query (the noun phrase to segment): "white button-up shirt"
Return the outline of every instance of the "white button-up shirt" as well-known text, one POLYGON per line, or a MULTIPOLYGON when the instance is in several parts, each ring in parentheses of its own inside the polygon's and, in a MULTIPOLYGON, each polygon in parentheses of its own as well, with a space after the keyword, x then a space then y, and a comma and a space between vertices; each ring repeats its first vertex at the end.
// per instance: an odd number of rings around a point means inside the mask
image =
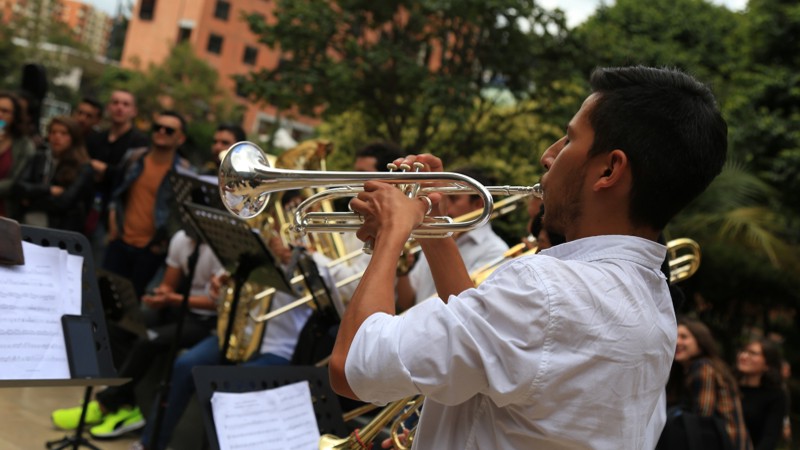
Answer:
POLYGON ((677 324, 665 277, 660 270, 667 248, 655 242, 631 236, 598 236, 565 243, 533 256, 519 257, 496 270, 484 283, 444 302, 427 300, 398 317, 376 312, 365 321, 355 336, 346 363, 346 377, 353 391, 364 401, 383 403, 419 393, 427 396, 414 443, 417 449, 653 449, 665 422, 664 391, 676 345, 677 324))
MULTIPOLYGON (((456 243, 467 270, 471 273, 495 261, 505 253, 509 247, 492 229, 491 225, 487 224, 458 236, 456 243)), ((436 294, 436 289, 429 264, 423 253, 417 262, 409 273, 409 281, 415 292, 415 303, 423 302, 436 294)))

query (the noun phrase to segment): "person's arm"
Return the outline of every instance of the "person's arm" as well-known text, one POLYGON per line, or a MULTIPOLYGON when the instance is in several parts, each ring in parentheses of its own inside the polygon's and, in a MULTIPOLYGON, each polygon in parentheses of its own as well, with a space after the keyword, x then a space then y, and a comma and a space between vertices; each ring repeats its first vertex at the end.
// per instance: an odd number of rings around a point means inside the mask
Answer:
POLYGON ((396 293, 397 297, 396 301, 397 311, 400 312, 404 311, 414 306, 416 298, 416 293, 411 283, 409 273, 408 273, 398 275, 396 285, 396 293))
POLYGON ((76 207, 80 200, 89 198, 89 193, 93 187, 92 169, 90 165, 86 164, 81 166, 78 176, 70 185, 63 189, 63 192, 59 195, 50 195, 48 209, 57 212, 62 213, 76 207))
POLYGON ((422 201, 407 198, 392 185, 368 181, 365 185, 365 191, 351 201, 351 208, 365 217, 365 224, 357 234, 361 240, 374 239, 374 245, 371 260, 346 310, 341 322, 329 366, 332 387, 338 394, 352 398, 357 398, 346 379, 345 364, 353 340, 363 322, 371 315, 380 312, 395 315, 395 298, 394 291, 397 262, 405 243, 413 228, 422 222, 427 205, 422 201))
POLYGON ((448 238, 444 239, 421 239, 420 242, 425 256, 428 261, 437 292, 441 299, 446 303, 451 295, 456 295, 474 286, 454 239, 448 238))

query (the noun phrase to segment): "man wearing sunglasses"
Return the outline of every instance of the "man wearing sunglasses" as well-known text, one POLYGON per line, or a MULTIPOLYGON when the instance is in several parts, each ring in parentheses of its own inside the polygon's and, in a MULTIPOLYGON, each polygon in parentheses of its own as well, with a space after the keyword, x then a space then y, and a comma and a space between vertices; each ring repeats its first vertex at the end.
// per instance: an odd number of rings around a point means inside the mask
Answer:
POLYGON ((104 260, 104 268, 130 279, 139 297, 143 294, 147 285, 164 260, 171 233, 169 229, 172 191, 167 174, 171 169, 181 173, 191 173, 187 162, 176 153, 185 140, 186 121, 180 114, 172 111, 164 111, 153 122, 151 132, 151 146, 128 151, 121 162, 122 174, 120 183, 114 191, 109 209, 109 241, 104 260))

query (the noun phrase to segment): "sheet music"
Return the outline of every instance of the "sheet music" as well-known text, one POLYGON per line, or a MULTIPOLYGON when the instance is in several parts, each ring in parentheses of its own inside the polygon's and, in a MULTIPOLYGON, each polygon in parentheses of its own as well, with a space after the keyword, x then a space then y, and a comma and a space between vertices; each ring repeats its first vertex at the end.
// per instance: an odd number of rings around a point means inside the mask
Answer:
POLYGON ((296 450, 301 449, 318 450, 320 435, 314 411, 308 381, 303 381, 272 389, 241 393, 214 392, 211 398, 212 411, 220 449, 225 450, 267 449, 272 450, 296 450))
POLYGON ((0 266, 0 379, 14 380, 19 379, 69 379, 70 375, 61 321, 62 314, 81 314, 81 284, 83 257, 70 254, 63 249, 42 247, 26 242, 22 242, 26 264, 19 266, 0 266))

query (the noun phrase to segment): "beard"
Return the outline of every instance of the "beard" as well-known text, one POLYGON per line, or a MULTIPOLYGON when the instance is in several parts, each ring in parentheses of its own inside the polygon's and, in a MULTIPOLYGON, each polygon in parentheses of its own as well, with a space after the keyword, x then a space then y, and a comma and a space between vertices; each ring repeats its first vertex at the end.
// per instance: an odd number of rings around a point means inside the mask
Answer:
POLYGON ((582 192, 584 186, 585 176, 587 171, 587 167, 585 164, 580 170, 579 183, 575 183, 567 184, 562 187, 556 198, 556 203, 545 204, 545 210, 542 219, 542 227, 548 234, 553 245, 557 242, 565 242, 568 231, 572 224, 577 223, 581 216, 582 212, 583 199, 582 192))

